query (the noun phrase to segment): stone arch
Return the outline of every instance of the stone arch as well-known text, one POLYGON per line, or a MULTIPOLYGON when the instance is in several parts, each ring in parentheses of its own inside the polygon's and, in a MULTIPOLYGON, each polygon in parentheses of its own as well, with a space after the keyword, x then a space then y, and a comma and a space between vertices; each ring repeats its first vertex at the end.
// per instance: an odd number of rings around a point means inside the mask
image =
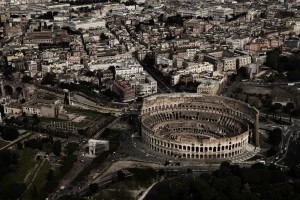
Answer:
POLYGON ((6 85, 5 84, 4 89, 5 96, 10 95, 11 96, 12 95, 14 91, 13 87, 10 86, 10 85, 6 85))
POLYGON ((23 97, 24 96, 23 92, 23 88, 21 87, 16 87, 15 91, 18 95, 19 96, 23 97))

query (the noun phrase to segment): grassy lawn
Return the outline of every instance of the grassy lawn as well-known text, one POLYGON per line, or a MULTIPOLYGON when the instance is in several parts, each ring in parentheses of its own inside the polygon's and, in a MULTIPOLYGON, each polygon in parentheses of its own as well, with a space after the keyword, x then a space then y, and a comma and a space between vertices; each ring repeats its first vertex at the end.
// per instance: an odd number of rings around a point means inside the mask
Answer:
POLYGON ((3 140, 0 140, 0 148, 4 147, 6 145, 10 143, 3 140))
MULTIPOLYGON (((14 190, 8 187, 13 184, 19 183, 24 185, 25 184, 28 188, 22 195, 20 199, 29 200, 45 199, 49 193, 53 191, 57 186, 61 178, 71 169, 73 164, 76 160, 76 156, 73 155, 65 157, 60 156, 63 161, 63 167, 53 170, 53 177, 49 180, 47 179, 47 175, 51 167, 51 163, 47 160, 40 160, 36 161, 35 158, 36 154, 41 151, 40 150, 28 148, 23 148, 22 150, 18 150, 18 160, 17 164, 12 167, 10 171, 5 173, 1 178, 0 183, 0 200, 7 200, 6 196, 12 192, 7 194, 4 192, 14 190)), ((51 147, 50 145, 46 145, 45 149, 50 151, 51 147)))
POLYGON ((270 146, 267 142, 268 139, 262 134, 260 132, 260 134, 259 138, 260 136, 259 144, 260 142, 260 147, 263 148, 269 148, 270 146))
POLYGON ((86 119, 94 121, 96 121, 102 117, 107 115, 107 114, 94 111, 81 109, 79 108, 71 107, 67 107, 66 109, 68 112, 81 115, 86 116, 86 119))
POLYGON ((13 175, 10 173, 4 176, 1 181, 0 183, 0 187, 2 188, 12 183, 18 182, 23 183, 25 178, 30 170, 34 167, 35 163, 35 156, 38 151, 39 150, 28 149, 30 148, 25 148, 20 151, 19 150, 20 158, 20 159, 16 167, 15 172, 13 172, 13 175))
POLYGON ((40 168, 38 173, 30 188, 23 194, 22 199, 27 200, 28 200, 32 199, 31 192, 32 191, 34 187, 36 187, 36 191, 39 193, 41 189, 42 189, 45 184, 47 180, 47 174, 51 166, 48 160, 46 160, 40 168))

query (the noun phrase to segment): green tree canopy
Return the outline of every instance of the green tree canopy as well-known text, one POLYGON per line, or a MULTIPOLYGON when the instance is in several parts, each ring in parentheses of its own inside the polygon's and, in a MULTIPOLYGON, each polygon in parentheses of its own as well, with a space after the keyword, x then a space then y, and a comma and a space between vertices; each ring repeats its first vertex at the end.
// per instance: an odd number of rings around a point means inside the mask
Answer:
POLYGON ((56 140, 54 143, 52 150, 53 152, 56 156, 60 156, 61 152, 61 144, 60 140, 56 140))
POLYGON ((269 143, 272 145, 279 145, 281 141, 282 137, 281 138, 282 132, 282 130, 280 128, 276 128, 270 132, 269 137, 269 143))
POLYGON ((16 128, 10 127, 3 127, 1 130, 1 137, 5 140, 6 140, 12 141, 18 138, 19 134, 18 130, 16 128))
POLYGON ((22 82, 25 83, 31 83, 33 79, 33 78, 27 75, 26 75, 22 77, 22 82))

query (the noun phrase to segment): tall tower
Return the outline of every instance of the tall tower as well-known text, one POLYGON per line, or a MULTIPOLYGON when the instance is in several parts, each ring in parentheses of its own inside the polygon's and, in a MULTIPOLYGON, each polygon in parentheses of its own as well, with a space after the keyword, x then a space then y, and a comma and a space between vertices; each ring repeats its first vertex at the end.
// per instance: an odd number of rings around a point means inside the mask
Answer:
POLYGON ((1 95, 2 97, 5 96, 4 85, 3 86, 3 81, 1 79, 0 83, 1 91, 1 95))
POLYGON ((68 89, 65 89, 63 90, 64 94, 64 103, 65 105, 69 105, 70 103, 70 93, 68 89))

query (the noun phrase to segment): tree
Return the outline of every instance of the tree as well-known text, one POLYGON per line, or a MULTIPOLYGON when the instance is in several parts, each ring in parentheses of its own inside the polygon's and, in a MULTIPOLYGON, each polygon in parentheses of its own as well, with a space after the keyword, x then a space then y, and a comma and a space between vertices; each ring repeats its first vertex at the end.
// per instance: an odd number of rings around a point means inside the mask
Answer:
POLYGON ((220 169, 225 168, 230 168, 231 166, 229 162, 227 161, 225 161, 221 163, 220 168, 220 169))
POLYGON ((267 66, 274 70, 279 70, 279 64, 280 56, 281 52, 279 48, 275 48, 274 50, 267 52, 266 63, 267 66))
POLYGON ((65 148, 67 150, 67 154, 70 155, 74 154, 73 153, 79 149, 79 145, 78 144, 73 142, 69 142, 65 148))
POLYGON ((279 145, 281 141, 282 130, 280 128, 276 128, 270 132, 269 137, 269 143, 272 145, 279 145))
POLYGON ((275 110, 277 111, 282 109, 282 104, 278 103, 274 103, 274 105, 273 105, 275 110))
POLYGON ((89 187, 92 193, 96 193, 98 191, 99 187, 100 186, 96 183, 93 183, 89 185, 89 187))
POLYGON ((49 170, 47 174, 47 181, 51 181, 53 179, 54 173, 52 169, 49 169, 49 170))
POLYGON ((115 66, 109 66, 108 70, 110 70, 113 74, 113 80, 115 80, 116 76, 116 70, 115 66))
POLYGON ((299 117, 300 115, 300 110, 299 109, 295 109, 291 111, 291 116, 295 117, 299 117))
POLYGON ((26 75, 22 77, 22 82, 25 83, 31 83, 33 79, 33 78, 27 75, 26 75))
POLYGON ((288 102, 284 108, 284 110, 287 114, 288 113, 293 109, 294 109, 294 104, 290 102, 289 103, 288 102))
POLYGON ((169 160, 168 162, 167 158, 164 164, 164 166, 170 165, 169 164, 169 160))
POLYGON ((92 77, 96 76, 95 75, 95 73, 91 71, 87 71, 86 73, 85 71, 85 76, 92 77))
POLYGON ((268 157, 273 156, 279 151, 279 146, 274 145, 273 144, 267 152, 267 156, 270 156, 268 157))
POLYGON ((273 107, 272 98, 268 93, 265 98, 264 98, 262 102, 264 107, 268 109, 270 109, 270 107, 273 107))
POLYGON ((17 145, 18 150, 24 149, 23 148, 23 144, 20 142, 18 142, 17 145))
POLYGON ((34 199, 37 195, 37 190, 36 185, 34 185, 31 191, 31 195, 34 199))
POLYGON ((107 37, 104 33, 101 33, 100 36, 101 41, 104 41, 108 39, 108 35, 107 37))
POLYGON ((23 97, 20 101, 21 104, 25 103, 25 101, 26 101, 23 97))
POLYGON ((5 140, 13 141, 14 140, 18 138, 19 134, 18 130, 16 128, 10 127, 4 127, 1 131, 1 137, 5 140))
POLYGON ((237 71, 237 75, 242 79, 248 79, 249 78, 249 74, 246 67, 240 67, 237 71))
POLYGON ((249 103, 249 95, 247 93, 245 100, 246 103, 249 103))
POLYGON ((61 150, 61 144, 60 140, 56 140, 54 143, 52 150, 53 152, 56 156, 60 156, 61 150))
POLYGON ((150 19, 149 21, 149 25, 154 25, 155 23, 153 19, 150 19))
POLYGON ((0 104, 0 112, 2 117, 5 116, 4 110, 4 106, 0 104))
POLYGON ((191 168, 188 168, 187 170, 187 174, 190 175, 192 175, 193 172, 191 168))
POLYGON ((30 120, 26 117, 24 117, 22 121, 24 125, 27 125, 29 121, 30 120))
POLYGON ((0 197, 5 197, 2 199, 11 200, 19 199, 19 197, 25 192, 26 188, 26 184, 24 183, 12 183, 8 185, 3 190, 0 195, 1 195, 0 197))
POLYGON ((53 137, 50 133, 49 137, 49 141, 52 145, 53 141, 53 137))
MULTIPOLYGON (((18 162, 19 154, 18 156, 17 151, 13 151, 8 149, 5 149, 0 151, 0 178, 11 171, 18 162)), ((1 193, 0 195, 0 200, 1 198, 1 193)))
POLYGON ((287 72, 287 78, 289 82, 298 82, 300 79, 300 71, 298 70, 294 71, 291 71, 287 72))
POLYGON ((158 20, 161 24, 164 20, 164 14, 162 14, 164 13, 160 14, 159 18, 158 16, 158 20))
POLYGON ((42 85, 52 85, 53 86, 55 82, 54 83, 55 75, 56 74, 48 73, 43 77, 43 78, 41 82, 42 85))
POLYGON ((117 172, 118 180, 123 180, 125 178, 125 174, 122 170, 118 170, 117 172))
POLYGON ((87 130, 82 129, 78 129, 77 131, 79 135, 81 135, 86 136, 87 134, 87 130))
POLYGON ((158 172, 159 177, 160 176, 163 176, 165 173, 164 169, 160 169, 158 172))

